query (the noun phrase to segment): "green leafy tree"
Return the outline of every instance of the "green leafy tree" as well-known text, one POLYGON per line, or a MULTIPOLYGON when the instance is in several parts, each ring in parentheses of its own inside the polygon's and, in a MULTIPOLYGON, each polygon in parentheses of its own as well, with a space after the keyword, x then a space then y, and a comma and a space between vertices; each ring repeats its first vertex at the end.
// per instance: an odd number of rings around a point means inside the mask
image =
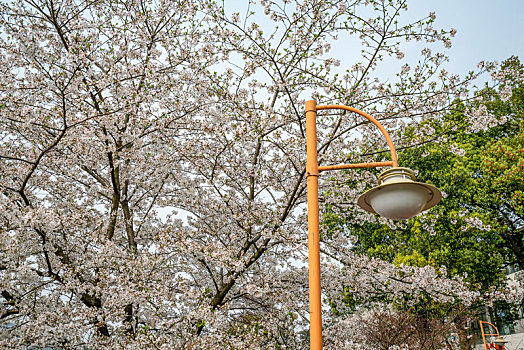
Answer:
POLYGON ((432 128, 436 136, 417 147, 408 147, 418 130, 414 129, 405 134, 404 147, 399 153, 400 164, 418 171, 418 180, 434 184, 445 194, 442 202, 428 213, 411 219, 407 223, 387 224, 382 222, 354 224, 355 213, 349 213, 345 216, 331 212, 326 213, 324 224, 328 234, 342 229, 356 238, 353 250, 398 264, 417 266, 431 265, 435 267, 446 266, 448 275, 463 274, 468 282, 478 285, 481 290, 500 285, 503 280, 502 268, 505 264, 518 262, 524 268, 524 232, 521 228, 524 223, 524 130, 523 126, 524 102, 523 66, 517 57, 512 57, 501 64, 501 70, 493 76, 505 80, 497 89, 487 88, 479 92, 476 99, 460 104, 454 112, 442 116, 440 120, 427 121, 417 128, 432 128), (476 130, 475 118, 491 118, 493 126, 483 130, 476 130))
MULTIPOLYGON (((503 81, 496 89, 486 87, 476 95, 475 99, 458 103, 456 109, 436 120, 426 121, 406 132, 399 151, 399 164, 418 171, 418 181, 435 184, 445 195, 441 203, 426 214, 415 217, 404 223, 394 223, 379 219, 375 222, 360 222, 358 211, 341 212, 333 203, 324 214, 324 239, 329 240, 336 231, 344 231, 352 241, 352 249, 362 254, 392 262, 397 265, 424 266, 430 265, 449 275, 462 275, 472 286, 482 292, 505 288, 503 266, 517 263, 524 269, 524 148, 524 67, 515 56, 504 62, 493 78, 503 81), (420 129, 432 129, 431 136, 424 142, 419 141, 420 129), (477 118, 479 125, 489 120, 487 129, 477 126, 477 118)), ((429 334, 437 325, 433 320, 445 320, 446 316, 465 308, 461 303, 437 303, 429 298, 419 300, 416 304, 409 303, 409 296, 404 295, 392 302, 397 310, 409 320, 418 320, 412 329, 423 329, 429 334)), ((499 324, 512 320, 511 305, 497 300, 489 310, 492 320, 499 324)), ((344 302, 353 311, 361 301, 354 297, 351 289, 345 289, 344 302)), ((485 305, 480 303, 467 307, 470 322, 477 311, 485 312, 485 305)), ((347 186, 357 188, 359 180, 348 175, 347 186)), ((391 332, 371 332, 373 336, 389 336, 391 332)), ((377 152, 377 162, 383 156, 377 152)), ((372 300, 380 302, 380 298, 372 300)))

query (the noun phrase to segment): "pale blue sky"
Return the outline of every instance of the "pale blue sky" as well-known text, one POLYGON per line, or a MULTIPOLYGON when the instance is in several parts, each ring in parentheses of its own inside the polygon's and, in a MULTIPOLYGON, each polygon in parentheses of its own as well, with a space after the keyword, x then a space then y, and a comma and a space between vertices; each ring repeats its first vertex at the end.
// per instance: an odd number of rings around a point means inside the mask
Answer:
MULTIPOLYGON (((524 62, 524 0, 408 0, 408 11, 402 13, 403 20, 423 18, 431 12, 435 12, 437 17, 435 23, 435 28, 448 29, 455 28, 457 32, 450 49, 436 48, 450 57, 450 62, 444 68, 453 74, 464 74, 475 69, 478 62, 482 60, 489 61, 501 61, 513 55, 517 55, 524 62)), ((358 42, 354 41, 355 46, 346 44, 341 47, 334 47, 329 55, 341 60, 343 66, 353 64, 359 59, 359 51, 358 42)), ((224 0, 228 12, 239 11, 244 14, 248 0, 224 0)), ((415 46, 406 58, 410 62, 416 61, 421 48, 415 46)), ((393 74, 399 70, 387 66, 380 69, 386 74, 393 74)))
POLYGON ((452 48, 447 51, 450 61, 449 70, 454 73, 464 73, 473 69, 479 60, 494 60, 501 61, 512 55, 517 55, 524 62, 524 0, 413 0, 408 2, 408 12, 423 15, 433 10, 436 14, 436 26, 444 28, 454 28, 458 30, 454 39, 452 48))

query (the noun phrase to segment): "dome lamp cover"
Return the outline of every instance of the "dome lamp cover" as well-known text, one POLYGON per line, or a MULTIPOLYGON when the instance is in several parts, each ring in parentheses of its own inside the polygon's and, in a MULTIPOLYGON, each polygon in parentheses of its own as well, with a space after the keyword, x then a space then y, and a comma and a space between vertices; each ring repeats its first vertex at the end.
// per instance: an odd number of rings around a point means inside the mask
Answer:
POLYGON ((439 203, 442 197, 441 193, 436 187, 424 183, 416 182, 416 177, 414 173, 411 169, 402 167, 395 167, 386 170, 379 175, 378 180, 378 186, 367 191, 358 198, 358 205, 365 210, 372 213, 376 213, 384 217, 394 220, 401 220, 408 219, 418 214, 423 211, 427 210, 439 203))

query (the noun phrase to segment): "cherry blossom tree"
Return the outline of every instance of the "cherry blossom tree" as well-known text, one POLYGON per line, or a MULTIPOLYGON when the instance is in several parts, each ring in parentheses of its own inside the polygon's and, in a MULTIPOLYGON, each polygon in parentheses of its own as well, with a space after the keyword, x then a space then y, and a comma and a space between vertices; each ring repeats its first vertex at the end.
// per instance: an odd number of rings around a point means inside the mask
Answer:
POLYGON ((339 329, 328 329, 329 338, 336 348, 348 348, 355 347, 385 350, 406 349, 418 349, 422 350, 435 349, 471 349, 475 339, 468 331, 471 326, 472 310, 467 308, 459 308, 448 310, 445 318, 433 316, 428 318, 423 318, 407 311, 399 312, 396 308, 386 307, 382 304, 377 304, 371 309, 359 310, 341 323, 348 331, 343 331, 339 329), (341 332, 345 336, 338 336, 341 332))
MULTIPOLYGON (((404 147, 403 129, 432 118, 452 107, 455 100, 468 97, 468 83, 492 65, 483 65, 477 73, 460 78, 441 69, 447 58, 437 51, 448 46, 455 31, 434 29, 435 14, 413 21, 405 21, 406 1, 314 0, 249 3, 246 13, 226 11, 227 5, 205 0, 176 1, 158 0, 82 1, 74 0, 26 0, 0 4, 0 136, 0 323, 0 345, 8 349, 28 345, 67 348, 115 348, 216 349, 305 348, 308 341, 307 256, 305 198, 305 161, 304 100, 313 97, 321 103, 343 103, 371 112, 390 130, 397 144, 404 147), (359 59, 348 63, 330 55, 330 47, 357 47, 359 59), (420 59, 412 65, 403 50, 420 47, 420 59), (396 76, 380 73, 384 64, 397 70, 396 76)), ((372 296, 429 295, 437 300, 470 302, 477 297, 460 278, 451 279, 431 268, 396 267, 379 260, 362 257, 343 249, 350 243, 337 239, 323 243, 323 284, 326 300, 336 300, 347 285, 363 300, 372 296)), ((319 160, 324 164, 379 155, 385 144, 370 125, 350 114, 319 115, 319 160)), ((338 191, 344 198, 336 205, 353 207, 359 190, 375 180, 371 172, 350 174, 362 184, 357 190, 345 190, 337 185, 348 177, 335 174, 321 184, 324 191, 338 191)), ((344 319, 326 311, 325 322, 332 330, 344 325, 344 319)), ((354 207, 357 220, 381 220, 354 207)), ((419 142, 436 137, 430 129, 420 128, 419 142)))

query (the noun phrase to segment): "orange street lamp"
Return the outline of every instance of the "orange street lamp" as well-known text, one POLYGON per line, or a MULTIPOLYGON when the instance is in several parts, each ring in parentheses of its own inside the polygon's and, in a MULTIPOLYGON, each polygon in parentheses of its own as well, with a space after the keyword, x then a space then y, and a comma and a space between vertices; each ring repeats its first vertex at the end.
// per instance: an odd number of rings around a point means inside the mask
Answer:
POLYGON ((307 167, 308 237, 309 263, 310 330, 310 350, 322 350, 321 286, 320 270, 319 219, 318 188, 318 175, 323 171, 343 169, 368 168, 388 166, 393 166, 379 175, 379 185, 362 194, 358 200, 358 205, 367 211, 395 220, 408 219, 436 205, 441 200, 441 193, 436 187, 423 183, 417 182, 413 171, 407 168, 398 167, 396 152, 390 136, 382 125, 370 115, 357 109, 341 105, 317 105, 315 100, 306 101, 306 135, 307 167), (380 129, 389 146, 392 160, 382 162, 318 166, 317 147, 316 116, 318 110, 326 110, 328 109, 340 109, 356 113, 366 118, 380 129))
POLYGON ((491 323, 484 321, 479 321, 480 328, 484 346, 485 350, 489 350, 489 346, 486 342, 486 336, 495 336, 495 338, 493 342, 502 350, 504 350, 505 346, 505 344, 509 342, 503 338, 500 334, 497 328, 491 323), (495 331, 495 333, 485 333, 484 324, 486 324, 492 327, 495 331))

